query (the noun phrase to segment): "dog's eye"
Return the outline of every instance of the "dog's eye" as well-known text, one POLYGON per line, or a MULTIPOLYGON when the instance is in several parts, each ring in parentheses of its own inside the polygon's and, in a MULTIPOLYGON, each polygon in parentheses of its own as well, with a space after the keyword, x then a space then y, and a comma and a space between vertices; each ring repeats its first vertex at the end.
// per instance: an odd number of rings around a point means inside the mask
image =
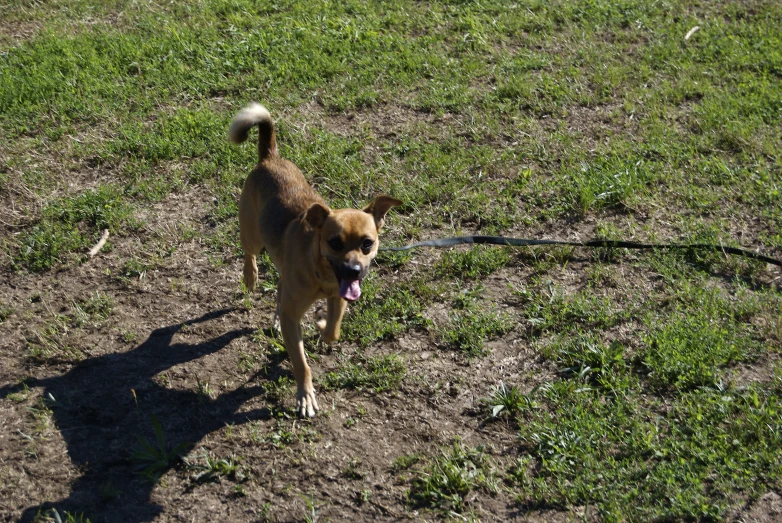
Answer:
POLYGON ((330 248, 335 251, 341 251, 343 248, 343 244, 340 238, 339 237, 336 237, 332 238, 327 242, 330 248))
POLYGON ((370 239, 364 239, 361 246, 362 251, 366 254, 370 252, 374 244, 374 241, 370 239))

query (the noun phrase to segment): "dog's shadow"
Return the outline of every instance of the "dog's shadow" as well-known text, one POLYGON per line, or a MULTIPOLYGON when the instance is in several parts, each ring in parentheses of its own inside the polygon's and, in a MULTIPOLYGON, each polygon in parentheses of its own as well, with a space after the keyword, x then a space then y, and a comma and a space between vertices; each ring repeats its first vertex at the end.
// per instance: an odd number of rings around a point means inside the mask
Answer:
MULTIPOLYGON (((252 420, 267 419, 272 415, 268 407, 239 414, 239 407, 262 392, 262 387, 239 387, 213 399, 202 391, 176 390, 157 383, 154 377, 173 366, 197 359, 220 350, 233 340, 251 333, 251 329, 236 329, 199 344, 173 343, 173 336, 184 327, 217 318, 231 311, 225 308, 176 325, 155 329, 145 342, 127 353, 105 355, 80 362, 64 375, 25 382, 28 387, 41 388, 57 427, 65 441, 68 454, 81 475, 72 485, 70 495, 64 499, 30 507, 23 512, 20 521, 29 522, 54 507, 60 512, 83 512, 93 521, 140 522, 153 521, 163 509, 150 499, 155 481, 138 473, 146 462, 134 453, 144 445, 139 442, 146 439, 163 457, 177 445, 183 454, 189 451, 205 436, 229 424, 241 424, 252 420), (165 449, 160 448, 158 436, 163 436, 165 449)), ((154 462, 154 474, 165 473, 175 462, 164 459, 154 462)), ((0 398, 22 389, 24 385, 0 387, 0 398)), ((42 476, 39 481, 57 481, 42 476)))

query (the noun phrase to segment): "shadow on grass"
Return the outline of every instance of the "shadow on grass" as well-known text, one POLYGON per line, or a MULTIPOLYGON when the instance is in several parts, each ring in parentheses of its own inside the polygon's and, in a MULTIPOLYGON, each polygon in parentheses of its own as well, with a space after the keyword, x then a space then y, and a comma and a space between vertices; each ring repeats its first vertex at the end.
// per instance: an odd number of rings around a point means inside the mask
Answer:
MULTIPOLYGON (((235 339, 250 334, 251 329, 237 329, 198 344, 172 343, 174 335, 184 327, 212 320, 229 313, 232 309, 223 309, 171 326, 155 329, 145 342, 127 353, 110 354, 85 360, 63 375, 44 379, 26 381, 28 387, 43 387, 43 398, 55 398, 49 403, 54 420, 65 441, 70 459, 83 474, 72 485, 68 498, 27 508, 20 517, 22 522, 33 522, 39 513, 45 515, 53 507, 59 511, 82 512, 93 521, 132 522, 153 521, 163 509, 150 498, 155 483, 138 474, 138 460, 133 457, 141 437, 155 446, 157 440, 153 419, 158 421, 167 449, 176 447, 184 455, 207 435, 229 424, 241 424, 249 421, 270 418, 271 412, 266 408, 238 414, 238 409, 247 401, 263 392, 262 386, 237 388, 212 400, 194 391, 168 389, 156 383, 153 377, 174 366, 217 352, 235 339)), ((0 387, 0 398, 21 389, 23 385, 0 387)), ((177 463, 165 460, 155 470, 162 475, 177 463)))

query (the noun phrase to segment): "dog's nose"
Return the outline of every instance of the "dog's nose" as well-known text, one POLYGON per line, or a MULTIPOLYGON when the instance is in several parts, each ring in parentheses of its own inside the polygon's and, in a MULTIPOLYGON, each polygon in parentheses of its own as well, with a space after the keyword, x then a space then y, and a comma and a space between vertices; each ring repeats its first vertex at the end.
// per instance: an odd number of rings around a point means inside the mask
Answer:
POLYGON ((343 265, 343 271, 342 271, 344 279, 350 279, 354 280, 359 278, 361 271, 361 265, 357 263, 353 264, 347 263, 343 265))

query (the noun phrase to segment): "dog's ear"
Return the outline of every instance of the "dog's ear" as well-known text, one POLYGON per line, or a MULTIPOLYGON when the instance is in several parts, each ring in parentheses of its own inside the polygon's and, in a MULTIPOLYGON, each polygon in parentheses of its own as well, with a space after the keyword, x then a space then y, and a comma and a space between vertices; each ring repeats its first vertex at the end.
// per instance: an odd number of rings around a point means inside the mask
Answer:
POLYGON ((390 207, 402 205, 402 201, 392 197, 384 195, 379 195, 366 207, 364 208, 364 212, 372 215, 376 225, 376 229, 379 231, 383 225, 385 216, 390 207))
POLYGON ((326 219, 331 214, 331 210, 325 206, 319 203, 315 203, 305 212, 305 221, 311 226, 316 229, 318 229, 322 226, 326 219))

